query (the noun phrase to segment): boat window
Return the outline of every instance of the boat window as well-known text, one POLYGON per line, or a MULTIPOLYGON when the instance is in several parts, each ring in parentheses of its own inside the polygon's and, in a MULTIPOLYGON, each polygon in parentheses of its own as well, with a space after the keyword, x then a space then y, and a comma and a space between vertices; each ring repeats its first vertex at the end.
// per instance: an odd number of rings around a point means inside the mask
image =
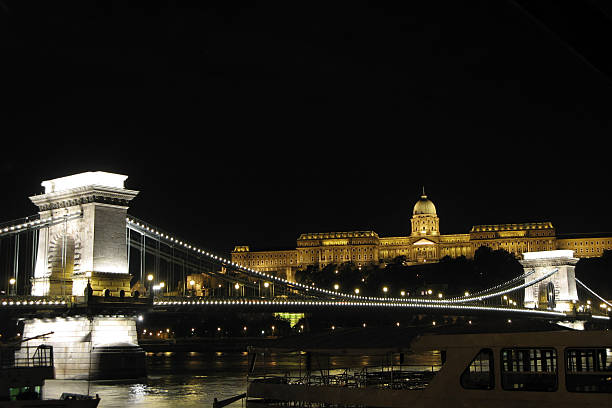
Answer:
POLYGON ((612 347, 602 347, 600 348, 568 348, 565 350, 566 368, 566 386, 568 391, 573 392, 597 392, 612 393, 612 347))
POLYGON ((471 362, 469 366, 464 371, 461 376, 460 381, 463 388, 470 389, 478 389, 489 390, 494 388, 494 384, 493 353, 491 349, 482 349, 471 362))
POLYGON ((503 390, 532 391, 556 391, 558 386, 557 359, 556 349, 552 348, 507 348, 501 350, 501 382, 503 390))

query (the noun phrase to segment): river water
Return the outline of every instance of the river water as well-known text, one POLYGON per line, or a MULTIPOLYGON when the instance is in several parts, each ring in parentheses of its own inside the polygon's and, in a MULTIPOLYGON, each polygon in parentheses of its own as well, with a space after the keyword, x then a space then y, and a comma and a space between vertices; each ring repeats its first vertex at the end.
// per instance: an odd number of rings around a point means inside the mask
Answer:
MULTIPOLYGON (((112 383, 60 380, 47 380, 44 389, 44 398, 59 398, 62 392, 68 392, 93 395, 98 394, 101 399, 99 407, 133 407, 170 408, 211 407, 215 398, 222 400, 245 392, 247 383, 246 378, 248 363, 247 353, 233 352, 200 353, 196 352, 164 353, 148 353, 146 360, 148 374, 146 379, 136 382, 112 383)), ((297 375, 302 368, 303 361, 294 355, 272 355, 258 361, 258 367, 265 363, 266 373, 283 373, 289 371, 297 375)), ((340 356, 316 362, 318 366, 326 366, 332 369, 351 367, 380 366, 384 363, 382 356, 340 356)), ((412 364, 417 364, 424 369, 439 362, 439 355, 433 354, 410 357, 412 364)), ((239 400, 227 406, 234 408, 245 406, 243 401, 239 400)))
MULTIPOLYGON (((98 394, 101 399, 99 407, 136 407, 167 408, 211 407, 215 397, 221 400, 246 392, 247 353, 193 353, 148 353, 147 358, 147 379, 138 382, 122 383, 112 383, 60 380, 47 380, 44 389, 44 398, 59 398, 62 392, 70 392, 93 395, 98 394)), ((243 407, 241 400, 233 403, 229 407, 243 407)))

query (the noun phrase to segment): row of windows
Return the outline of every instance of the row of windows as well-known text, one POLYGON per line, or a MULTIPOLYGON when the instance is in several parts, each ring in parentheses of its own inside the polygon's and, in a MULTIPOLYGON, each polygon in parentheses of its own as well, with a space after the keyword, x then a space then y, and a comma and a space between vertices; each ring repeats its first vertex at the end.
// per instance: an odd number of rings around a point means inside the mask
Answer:
MULTIPOLYGON (((558 389, 557 351, 553 348, 506 348, 501 350, 501 365, 500 369, 502 389, 510 391, 535 391, 552 392, 558 389)), ((569 348, 565 350, 566 372, 566 389, 571 392, 585 392, 612 393, 612 348, 569 348)), ((482 349, 462 374, 460 380, 462 387, 469 389, 491 390, 495 388, 494 358, 492 349, 482 349)))
MULTIPOLYGON (((600 241, 582 241, 578 242, 567 242, 566 245, 569 246, 573 246, 577 247, 579 245, 581 246, 600 245, 600 241)), ((612 241, 608 240, 606 241, 601 241, 601 245, 611 245, 612 241)))

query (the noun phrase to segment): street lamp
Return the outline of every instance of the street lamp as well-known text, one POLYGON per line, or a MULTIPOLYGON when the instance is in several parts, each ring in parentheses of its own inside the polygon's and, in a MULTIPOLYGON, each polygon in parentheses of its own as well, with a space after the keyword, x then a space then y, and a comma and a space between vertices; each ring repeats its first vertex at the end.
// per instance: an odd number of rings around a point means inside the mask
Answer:
POLYGON ((358 295, 360 293, 360 289, 359 288, 355 288, 354 292, 358 295))
POLYGON ((15 289, 16 279, 14 278, 10 278, 9 281, 10 286, 9 295, 15 295, 15 289))
POLYGON ((334 284, 334 290, 339 290, 339 284, 335 283, 337 284, 334 284))

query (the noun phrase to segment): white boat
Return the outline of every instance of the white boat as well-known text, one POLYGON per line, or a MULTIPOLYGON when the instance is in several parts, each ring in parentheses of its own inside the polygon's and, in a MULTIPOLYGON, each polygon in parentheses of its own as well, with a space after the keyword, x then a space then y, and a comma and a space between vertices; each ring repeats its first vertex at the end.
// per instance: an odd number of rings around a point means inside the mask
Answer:
MULTIPOLYGON (((553 331, 500 333, 428 334, 415 337, 407 348, 392 347, 376 351, 394 354, 439 351, 440 365, 432 369, 408 369, 400 364, 393 364, 364 374, 362 370, 345 371, 343 375, 330 371, 304 369, 305 375, 250 377, 247 388, 247 406, 269 406, 280 403, 330 404, 340 406, 391 407, 519 407, 523 408, 612 407, 612 331, 553 331)), ((265 350, 251 349, 254 354, 265 350)), ((387 360, 398 362, 397 357, 387 360)), ((333 349, 321 352, 334 353, 333 349)), ((351 352, 345 348, 342 353, 351 352)))

